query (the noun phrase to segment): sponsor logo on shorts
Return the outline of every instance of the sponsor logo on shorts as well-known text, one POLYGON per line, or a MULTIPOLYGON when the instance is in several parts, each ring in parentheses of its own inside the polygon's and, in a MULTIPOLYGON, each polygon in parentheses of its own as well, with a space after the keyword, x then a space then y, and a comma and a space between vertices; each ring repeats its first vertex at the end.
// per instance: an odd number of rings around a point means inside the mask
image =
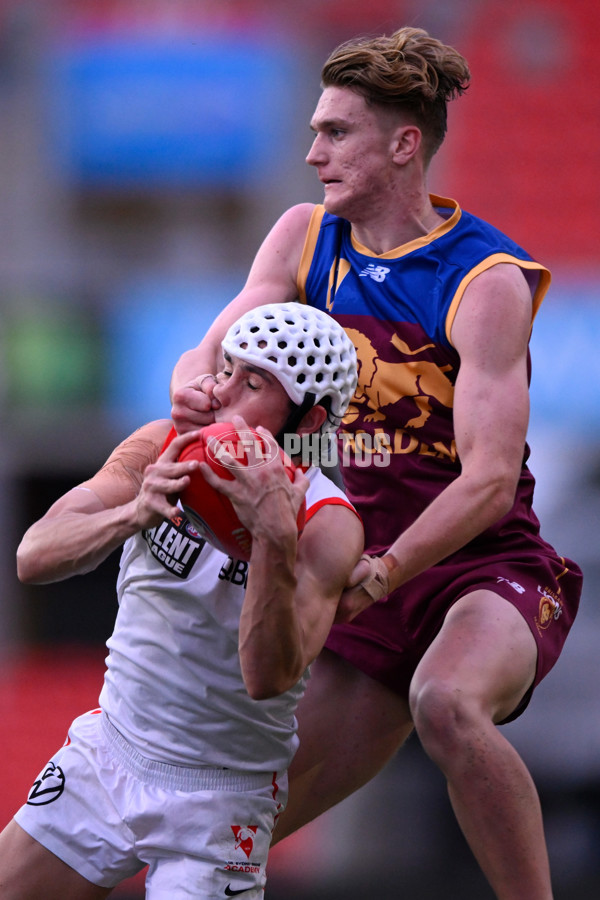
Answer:
MULTIPOLYGON (((242 862, 239 858, 235 860, 228 860, 224 865, 224 871, 261 876, 262 865, 251 859, 256 835, 259 827, 255 825, 244 826, 230 825, 234 841, 234 850, 243 852, 246 859, 242 862)), ((237 889, 232 887, 230 882, 224 892, 228 896, 232 896, 256 889, 257 883, 249 887, 237 889)))
POLYGON ((543 588, 538 585, 538 591, 540 596, 538 612, 534 620, 537 627, 540 632, 548 629, 552 622, 558 620, 562 614, 562 602, 557 594, 547 587, 543 588))
POLYGON ((65 776, 63 770, 51 761, 35 782, 26 801, 28 805, 38 806, 45 805, 55 801, 62 795, 65 785, 65 776))

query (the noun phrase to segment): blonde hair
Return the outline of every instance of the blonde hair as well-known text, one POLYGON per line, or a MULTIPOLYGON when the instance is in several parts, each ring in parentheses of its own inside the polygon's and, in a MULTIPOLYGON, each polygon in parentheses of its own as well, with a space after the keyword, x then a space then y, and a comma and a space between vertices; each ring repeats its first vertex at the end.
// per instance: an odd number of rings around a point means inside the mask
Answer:
POLYGON ((428 162, 443 142, 447 127, 447 102, 459 96, 467 89, 470 79, 469 67, 464 57, 453 48, 432 37, 423 29, 404 27, 388 36, 358 38, 342 43, 331 54, 323 66, 321 77, 323 87, 346 87, 362 95, 368 104, 408 114, 422 132, 425 158, 428 162))

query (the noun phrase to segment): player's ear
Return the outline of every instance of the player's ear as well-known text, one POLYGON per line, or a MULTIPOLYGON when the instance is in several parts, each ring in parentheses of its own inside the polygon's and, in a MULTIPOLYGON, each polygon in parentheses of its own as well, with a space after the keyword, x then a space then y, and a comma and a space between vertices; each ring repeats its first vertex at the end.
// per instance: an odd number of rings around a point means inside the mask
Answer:
POLYGON ((325 420, 327 415, 325 408, 320 405, 315 405, 305 414, 295 432, 300 435, 313 433, 318 431, 325 420))
POLYGON ((404 164, 414 157, 421 146, 422 140, 422 135, 420 129, 414 125, 404 125, 397 128, 393 136, 392 149, 394 161, 400 165, 404 164))

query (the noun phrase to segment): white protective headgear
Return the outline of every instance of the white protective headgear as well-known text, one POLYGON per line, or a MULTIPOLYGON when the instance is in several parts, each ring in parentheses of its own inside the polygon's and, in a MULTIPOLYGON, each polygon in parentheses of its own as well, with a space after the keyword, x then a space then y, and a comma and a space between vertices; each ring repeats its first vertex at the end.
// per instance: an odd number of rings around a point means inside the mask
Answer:
POLYGON ((249 311, 230 327, 222 342, 222 349, 230 355, 251 363, 272 373, 281 384, 292 401, 299 406, 308 404, 307 409, 317 404, 326 397, 330 398, 330 412, 320 431, 333 431, 338 427, 354 393, 357 382, 357 360, 354 345, 341 326, 330 316, 319 309, 297 302, 265 304, 249 311))

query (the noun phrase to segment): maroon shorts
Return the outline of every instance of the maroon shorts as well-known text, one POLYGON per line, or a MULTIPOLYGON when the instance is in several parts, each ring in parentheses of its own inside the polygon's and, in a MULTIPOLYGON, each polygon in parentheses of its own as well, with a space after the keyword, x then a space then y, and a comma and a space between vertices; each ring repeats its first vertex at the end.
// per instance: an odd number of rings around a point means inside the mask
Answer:
POLYGON ((519 546, 503 547, 501 552, 458 553, 416 577, 396 591, 385 601, 373 604, 349 624, 334 625, 326 644, 328 648, 374 679, 390 687, 394 692, 407 699, 411 680, 418 663, 440 630, 448 610, 461 597, 479 589, 491 590, 515 606, 525 619, 536 641, 538 652, 536 676, 532 687, 515 712, 505 721, 509 721, 521 714, 529 702, 533 689, 551 669, 559 656, 578 609, 582 585, 582 573, 573 561, 546 553, 549 545, 540 545, 524 538, 519 546))

